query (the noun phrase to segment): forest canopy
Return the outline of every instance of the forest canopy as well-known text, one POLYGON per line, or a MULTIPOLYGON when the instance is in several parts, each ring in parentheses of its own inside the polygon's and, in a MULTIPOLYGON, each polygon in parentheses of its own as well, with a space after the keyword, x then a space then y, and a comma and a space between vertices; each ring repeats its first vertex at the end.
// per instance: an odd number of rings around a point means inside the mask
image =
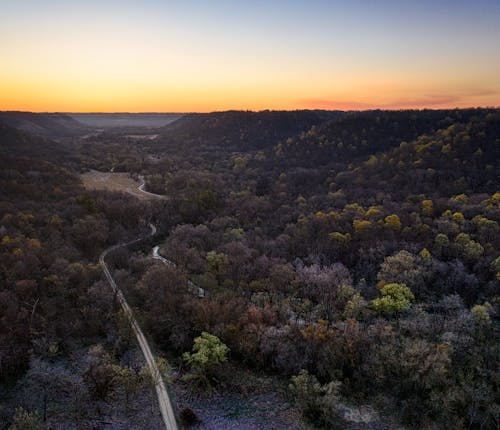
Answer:
POLYGON ((499 397, 500 175, 500 110, 491 109, 350 112, 306 111, 222 112, 186 115, 157 130, 154 139, 135 139, 118 128, 89 135, 78 126, 72 129, 79 138, 60 137, 56 140, 29 134, 13 121, 0 127, 0 383, 14 387, 40 367, 40 360, 61 362, 75 351, 99 341, 108 349, 90 348, 88 358, 116 383, 115 361, 126 355, 119 317, 111 296, 103 295, 103 280, 97 257, 106 248, 145 233, 149 221, 158 227, 159 252, 174 265, 155 265, 148 256, 150 243, 116 252, 109 261, 132 307, 139 312, 142 326, 160 350, 169 355, 185 374, 181 383, 221 390, 238 382, 228 366, 236 365, 286 379, 290 394, 307 421, 327 429, 346 420, 346 404, 367 403, 408 428, 495 429, 499 424, 499 397), (165 199, 139 200, 124 192, 85 190, 78 173, 89 170, 129 172, 132 178, 144 177, 146 191, 163 195, 165 199))

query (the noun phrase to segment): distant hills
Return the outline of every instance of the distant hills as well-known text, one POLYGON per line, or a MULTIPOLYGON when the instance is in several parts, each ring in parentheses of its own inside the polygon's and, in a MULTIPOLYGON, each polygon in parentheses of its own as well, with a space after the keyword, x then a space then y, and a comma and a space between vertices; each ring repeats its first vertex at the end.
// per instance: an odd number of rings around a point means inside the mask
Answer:
POLYGON ((0 123, 4 124, 31 134, 45 137, 56 138, 70 137, 84 134, 90 132, 91 128, 81 123, 68 115, 60 113, 38 113, 14 111, 0 111, 0 123))
POLYGON ((185 114, 179 113, 68 113, 67 115, 88 126, 96 128, 111 128, 134 127, 138 127, 157 128, 162 127, 182 117, 185 114))
POLYGON ((212 144, 239 149, 258 149, 276 143, 280 140, 310 129, 311 127, 342 116, 344 112, 336 111, 308 110, 299 110, 295 111, 229 111, 206 113, 196 113, 188 114, 158 130, 163 137, 185 143, 200 144, 212 144))
POLYGON ((34 135, 57 139, 58 138, 81 136, 95 131, 99 129, 113 130, 118 129, 139 129, 143 128, 154 129, 160 128, 182 117, 184 114, 172 113, 39 113, 16 111, 0 111, 0 122, 11 127, 27 132, 34 135))
POLYGON ((68 152, 63 145, 45 137, 33 135, 24 131, 10 126, 0 122, 0 154, 4 153, 9 155, 24 156, 35 158, 39 158, 47 160, 61 159, 67 156, 68 152))

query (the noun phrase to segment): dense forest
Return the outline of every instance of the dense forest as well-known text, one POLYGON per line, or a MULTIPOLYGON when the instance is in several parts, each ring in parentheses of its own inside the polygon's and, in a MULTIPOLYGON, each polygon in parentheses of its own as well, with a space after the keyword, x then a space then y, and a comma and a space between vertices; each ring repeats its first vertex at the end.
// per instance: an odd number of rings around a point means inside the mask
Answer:
MULTIPOLYGON (((319 428, 498 429, 500 425, 500 353, 499 330, 500 243, 500 110, 490 109, 339 112, 335 111, 240 111, 188 114, 142 137, 116 127, 99 132, 66 116, 46 116, 43 120, 10 112, 0 113, 0 417, 0 428, 70 428, 68 422, 101 429, 105 405, 147 389, 140 369, 128 359, 134 343, 98 264, 99 254, 108 247, 147 234, 149 221, 159 229, 156 237, 132 248, 120 248, 109 257, 112 271, 149 338, 174 369, 169 377, 176 390, 188 390, 193 399, 246 391, 252 374, 275 379, 284 397, 297 412, 294 427, 277 424, 273 428, 319 428), (145 178, 147 191, 166 197, 142 201, 127 193, 85 189, 79 175, 89 170, 125 172, 145 178), (176 265, 158 265, 147 257, 152 245, 159 243, 161 254, 176 265), (93 409, 77 416, 62 411, 60 398, 69 396, 72 409, 93 409), (353 420, 352 411, 362 405, 372 411, 370 418, 353 420), (30 389, 36 392, 31 402, 23 401, 30 389), (193 294, 193 284, 205 294, 193 294)), ((178 395, 185 408, 178 408, 179 420, 186 427, 197 421, 195 402, 178 395)), ((142 428, 136 423, 124 428, 142 428)))

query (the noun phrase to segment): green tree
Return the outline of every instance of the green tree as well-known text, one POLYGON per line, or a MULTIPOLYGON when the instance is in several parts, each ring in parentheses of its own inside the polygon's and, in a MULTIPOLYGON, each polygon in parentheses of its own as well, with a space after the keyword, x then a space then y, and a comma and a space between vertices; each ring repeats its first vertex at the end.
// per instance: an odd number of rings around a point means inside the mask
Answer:
POLYGON ((185 379, 190 380, 196 380, 202 383, 206 388, 210 388, 214 370, 222 363, 227 361, 227 357, 230 349, 217 337, 206 332, 202 332, 200 337, 195 338, 192 352, 187 352, 183 354, 183 360, 191 368, 191 373, 186 375, 185 379))
POLYGON ((381 297, 373 300, 372 305, 375 310, 381 314, 389 316, 403 311, 408 309, 414 299, 414 296, 411 290, 405 284, 391 283, 383 286, 381 290, 381 297))
POLYGON ((459 233, 455 239, 454 243, 456 248, 460 255, 467 260, 471 261, 475 261, 479 259, 483 255, 484 251, 483 246, 479 243, 471 239, 469 235, 465 233, 459 233))
POLYGON ((209 251, 206 256, 207 265, 210 272, 214 275, 216 279, 219 286, 221 282, 221 276, 224 270, 227 265, 227 256, 223 253, 218 253, 215 251, 209 251))

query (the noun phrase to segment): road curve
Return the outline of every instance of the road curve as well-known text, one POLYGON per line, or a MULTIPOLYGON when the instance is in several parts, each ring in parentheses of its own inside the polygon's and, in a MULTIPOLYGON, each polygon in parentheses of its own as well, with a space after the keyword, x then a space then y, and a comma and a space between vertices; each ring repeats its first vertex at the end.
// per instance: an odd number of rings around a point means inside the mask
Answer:
MULTIPOLYGON (((153 256, 152 254, 153 259, 154 259, 158 260, 167 265, 175 268, 176 264, 172 261, 160 255, 159 250, 160 247, 158 245, 153 248, 153 256)), ((195 284, 189 279, 188 278, 187 283, 188 289, 194 294, 201 298, 205 297, 206 294, 204 289, 200 287, 199 287, 195 284)))
MULTIPOLYGON (((105 257, 114 250, 121 247, 126 246, 142 241, 146 236, 128 242, 115 245, 103 251, 98 260, 102 266, 105 275, 114 292, 115 292, 121 306, 131 325, 154 381, 160 409, 166 430, 178 430, 174 412, 171 401, 169 397, 162 377, 152 354, 151 349, 124 296, 114 280, 108 267, 105 261, 105 257)), ((156 227, 150 223, 151 232, 149 236, 154 236, 156 233, 156 227)))
POLYGON ((145 185, 146 185, 145 180, 143 175, 139 175, 138 177, 141 183, 138 188, 139 191, 147 195, 148 196, 153 197, 159 199, 166 199, 166 196, 153 193, 149 192, 144 189, 145 185))

